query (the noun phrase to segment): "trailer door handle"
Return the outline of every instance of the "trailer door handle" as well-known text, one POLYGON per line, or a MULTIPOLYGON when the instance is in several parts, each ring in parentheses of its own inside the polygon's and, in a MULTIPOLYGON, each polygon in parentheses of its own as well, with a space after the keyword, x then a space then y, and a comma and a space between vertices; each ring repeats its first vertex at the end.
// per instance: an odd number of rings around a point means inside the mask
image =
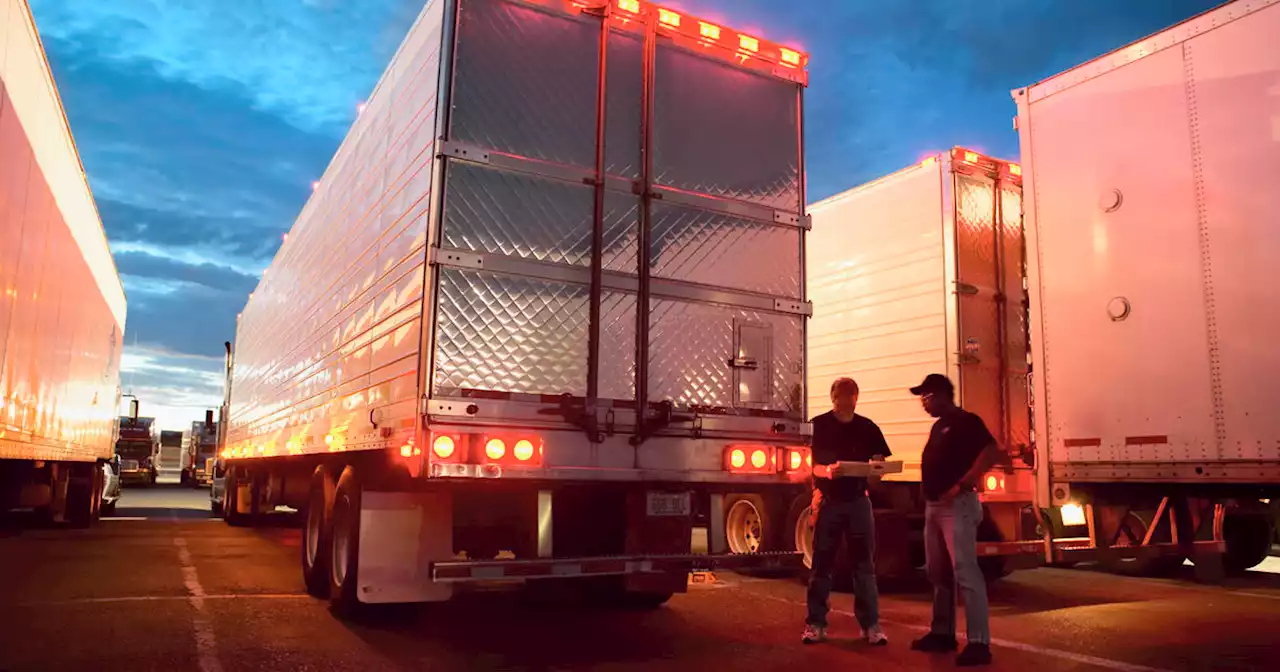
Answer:
POLYGON ((741 368, 754 370, 759 368, 759 362, 754 358, 738 358, 729 360, 728 365, 734 368, 741 368))

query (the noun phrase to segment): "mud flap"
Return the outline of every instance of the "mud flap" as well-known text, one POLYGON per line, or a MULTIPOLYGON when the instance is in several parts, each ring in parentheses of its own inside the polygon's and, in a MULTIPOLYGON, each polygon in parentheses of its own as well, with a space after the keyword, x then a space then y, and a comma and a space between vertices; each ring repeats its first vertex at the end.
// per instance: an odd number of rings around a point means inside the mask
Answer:
POLYGON ((431 577, 431 562, 452 560, 452 519, 451 497, 446 493, 405 493, 366 491, 362 493, 359 553, 359 600, 364 603, 395 603, 440 602, 451 598, 453 590, 452 584, 435 582, 431 577))
MULTIPOLYGON (((627 523, 626 552, 630 554, 687 554, 691 552, 692 520, 687 509, 680 515, 669 515, 674 512, 651 512, 648 502, 648 493, 634 490, 627 495, 627 523)), ((630 592, 645 593, 684 593, 688 589, 688 572, 676 573, 629 574, 624 579, 625 589, 630 592)))

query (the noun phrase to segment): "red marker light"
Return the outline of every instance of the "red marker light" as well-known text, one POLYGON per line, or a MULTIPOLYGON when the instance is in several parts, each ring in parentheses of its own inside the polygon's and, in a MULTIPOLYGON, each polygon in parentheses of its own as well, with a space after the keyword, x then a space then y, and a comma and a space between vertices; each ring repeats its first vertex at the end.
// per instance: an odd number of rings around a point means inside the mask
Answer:
POLYGON ((700 22, 700 33, 703 38, 714 40, 719 40, 721 35, 721 30, 718 26, 704 22, 700 22))
POLYGON ((1022 176, 1022 171, 1020 165, 1016 164, 1009 164, 1009 171, 1012 175, 1017 176, 1022 176))
POLYGON ((744 51, 755 53, 759 51, 759 39, 745 35, 739 35, 739 47, 744 51))
POLYGON ((506 450, 505 443, 500 439, 492 439, 487 442, 485 450, 488 457, 493 460, 501 459, 505 454, 506 450))
POLYGON ((619 9, 634 14, 638 14, 640 10, 639 0, 617 0, 616 4, 619 9))
POLYGON ((735 468, 741 468, 745 466, 746 460, 745 452, 740 449, 734 449, 731 454, 730 459, 731 466, 735 468))
POLYGON ((767 458, 764 450, 758 449, 752 453, 751 460, 752 466, 757 469, 761 469, 765 466, 767 458))
POLYGON ((681 23, 681 17, 678 13, 665 9, 659 8, 659 19, 660 23, 674 27, 679 27, 681 23))
POLYGON ((790 470, 797 470, 801 467, 803 460, 800 452, 792 451, 789 458, 790 466, 790 470))
POLYGON ((783 63, 793 66, 798 67, 801 61, 800 55, 798 52, 784 48, 780 48, 780 58, 783 63))
POLYGON ((971 163, 974 163, 978 162, 979 158, 978 154, 967 150, 964 154, 964 161, 971 163))
POLYGON ((533 457, 533 444, 527 440, 520 440, 515 445, 513 449, 513 454, 519 461, 527 461, 533 457))
POLYGON ((926 167, 930 166, 936 163, 937 158, 932 156, 925 159, 921 162, 921 166, 926 167))

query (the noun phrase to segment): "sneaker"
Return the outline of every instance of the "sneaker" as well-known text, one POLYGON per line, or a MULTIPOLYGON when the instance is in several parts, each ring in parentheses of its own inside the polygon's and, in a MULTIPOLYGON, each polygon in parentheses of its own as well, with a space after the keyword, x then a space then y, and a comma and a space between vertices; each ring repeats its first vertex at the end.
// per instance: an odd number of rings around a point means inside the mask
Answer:
POLYGON ((807 644, 813 644, 825 641, 826 637, 826 628, 822 626, 806 625, 805 629, 802 636, 802 643, 807 644))
POLYGON ((888 644, 888 637, 879 624, 866 628, 862 634, 865 640, 870 644, 874 646, 884 646, 888 644))
POLYGON ((992 661, 992 656, 989 645, 981 643, 968 643, 964 649, 956 658, 956 666, 963 667, 989 665, 992 661))
POLYGON ((935 653, 952 652, 958 648, 957 640, 953 637, 935 633, 929 633, 923 637, 912 642, 910 649, 928 653, 935 653))

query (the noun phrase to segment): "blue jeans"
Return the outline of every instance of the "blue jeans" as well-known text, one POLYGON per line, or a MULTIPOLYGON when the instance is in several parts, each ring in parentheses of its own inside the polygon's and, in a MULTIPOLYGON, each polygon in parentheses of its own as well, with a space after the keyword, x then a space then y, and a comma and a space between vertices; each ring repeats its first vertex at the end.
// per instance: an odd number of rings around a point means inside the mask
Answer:
POLYGON ((964 598, 968 642, 990 644, 989 609, 984 577, 978 564, 976 545, 978 527, 983 517, 982 505, 976 493, 965 491, 949 502, 928 502, 926 506, 925 543, 928 575, 934 589, 932 632, 954 638, 956 633, 956 585, 964 598))
POLYGON ((833 581, 833 574, 841 541, 845 540, 854 571, 855 615, 863 630, 877 625, 879 620, 878 595, 873 558, 874 554, 874 519, 870 499, 863 497, 848 501, 836 502, 822 501, 815 524, 812 568, 807 597, 808 615, 806 624, 824 627, 827 625, 828 603, 833 581))

